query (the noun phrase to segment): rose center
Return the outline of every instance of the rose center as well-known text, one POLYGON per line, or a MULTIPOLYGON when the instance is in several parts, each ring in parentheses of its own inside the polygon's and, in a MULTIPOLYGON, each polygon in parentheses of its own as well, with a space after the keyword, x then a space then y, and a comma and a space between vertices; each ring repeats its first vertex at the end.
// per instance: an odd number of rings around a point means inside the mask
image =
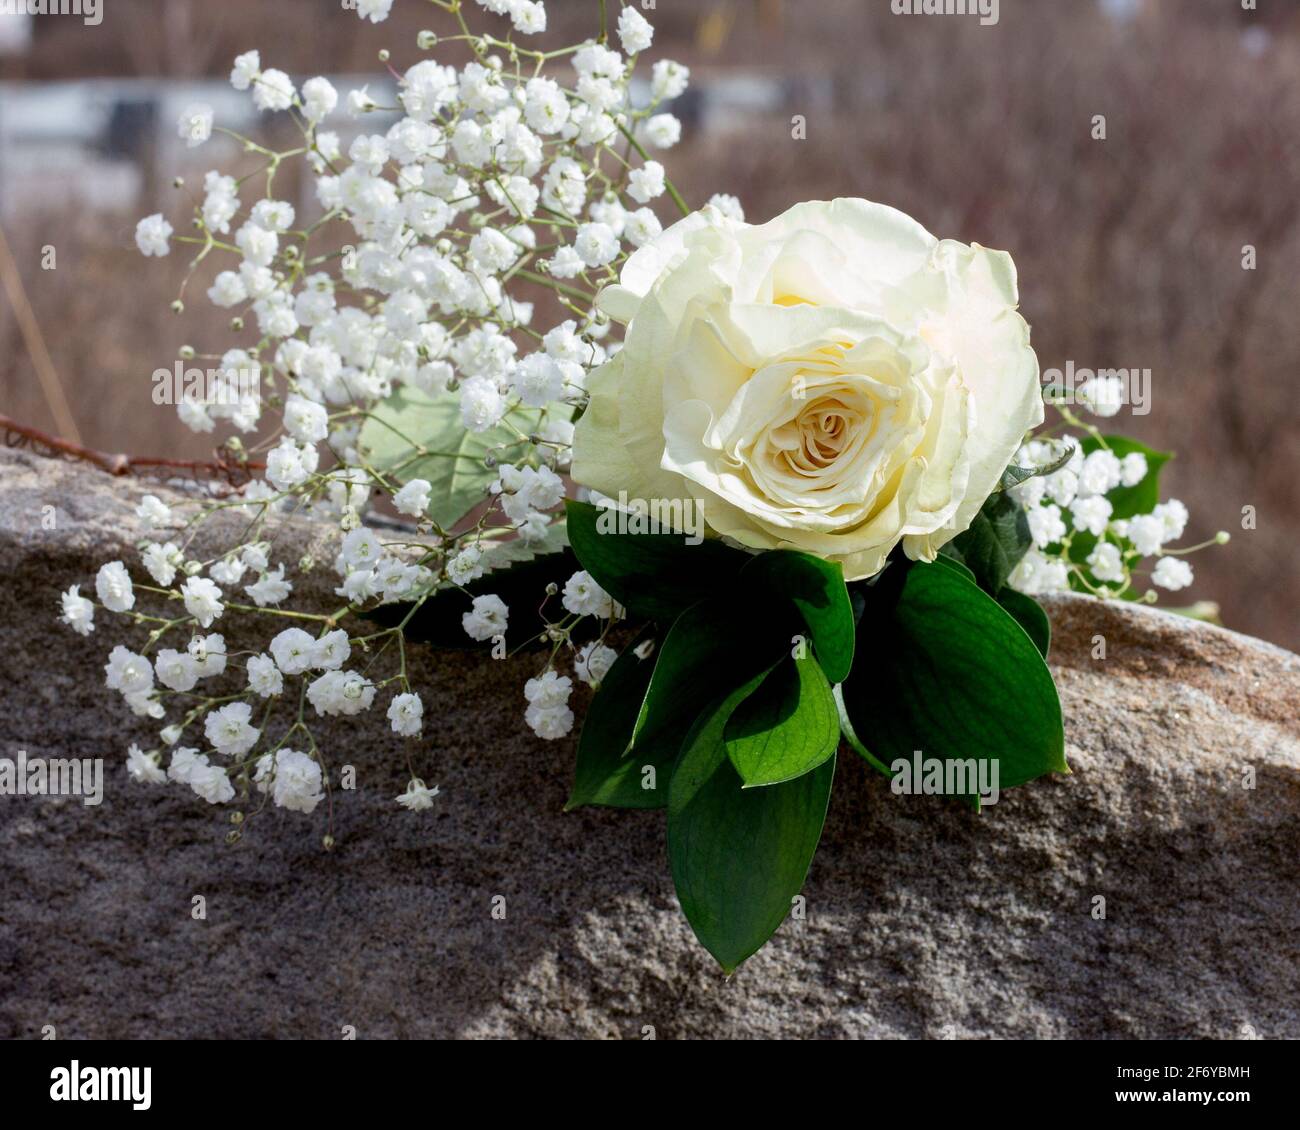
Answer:
POLYGON ((788 470, 800 475, 815 475, 834 465, 852 442, 855 434, 864 426, 863 413, 836 398, 830 398, 805 406, 794 419, 777 429, 773 437, 781 458, 788 470))

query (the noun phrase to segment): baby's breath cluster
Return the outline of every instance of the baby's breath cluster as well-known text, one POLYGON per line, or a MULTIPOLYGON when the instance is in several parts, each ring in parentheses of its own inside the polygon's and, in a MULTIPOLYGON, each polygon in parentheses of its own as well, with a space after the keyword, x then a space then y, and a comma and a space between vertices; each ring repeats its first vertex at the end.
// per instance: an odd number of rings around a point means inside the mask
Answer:
MULTIPOLYGON (((217 133, 233 137, 260 166, 244 178, 208 171, 184 235, 161 213, 140 221, 135 238, 143 256, 166 256, 177 243, 194 251, 177 310, 201 265, 215 263, 206 295, 250 341, 215 354, 184 347, 183 360, 214 365, 206 386, 187 390, 177 410, 191 430, 227 433, 226 448, 265 471, 235 496, 167 505, 150 495, 137 511, 148 532, 136 560, 105 563, 87 597, 76 585, 63 596, 63 621, 83 636, 94 632, 97 610, 120 615, 148 632, 138 652, 117 644, 107 659, 106 679, 134 712, 162 724, 158 748, 128 750, 127 769, 141 783, 179 782, 215 804, 253 802, 309 813, 330 793, 330 764, 312 729, 318 718, 383 708, 396 736, 416 740, 424 729, 424 704, 407 677, 405 625, 432 593, 483 578, 501 547, 545 544, 563 501, 574 415, 585 400, 585 375, 619 348, 592 299, 619 271, 628 254, 663 230, 656 206, 688 209, 651 152, 673 147, 682 127, 664 107, 687 89, 687 68, 661 59, 634 104, 631 82, 635 59, 653 44, 653 28, 637 8, 592 2, 593 38, 558 50, 531 46, 547 26, 546 6, 532 0, 432 0, 459 29, 450 34, 420 33, 416 46, 424 55, 398 71, 395 53, 380 53, 396 85, 391 96, 377 83, 341 93, 325 76, 297 83, 254 49, 235 59, 229 81, 261 110, 286 116, 301 137, 292 148, 277 151, 220 126, 207 106, 188 107, 177 128, 195 150, 217 133), (317 562, 276 560, 271 516, 291 510, 336 522, 341 536, 334 568, 339 606, 330 613, 290 609, 296 575, 317 562), (408 433, 401 412, 379 410, 399 393, 428 411, 451 409, 461 440, 443 451, 408 433), (276 193, 277 175, 291 161, 305 162, 314 180, 315 206, 308 217, 276 193), (193 549, 203 524, 222 511, 244 518, 242 537, 207 559, 193 549), (229 652, 220 628, 236 615, 266 621, 265 645, 255 653, 229 652), (380 630, 353 615, 388 602, 411 606, 401 625, 380 630), (412 521, 413 533, 387 533, 372 515, 381 496, 412 521), (449 519, 445 507, 471 471, 482 475, 482 489, 449 519), (479 9, 510 21, 497 35, 471 29, 479 9), (407 443, 399 457, 378 449, 407 443)), ((526 721, 543 738, 570 732, 572 677, 596 685, 617 656, 604 642, 571 642, 580 620, 614 621, 618 610, 587 573, 577 573, 556 595, 565 611, 543 629, 547 665, 524 689, 526 721)), ((462 620, 470 640, 504 641, 511 611, 499 596, 479 594, 462 620)), ((427 810, 439 790, 424 784, 409 754, 411 783, 396 803, 427 810)), ((357 15, 376 25, 388 18, 394 0, 358 0, 357 15)), ((735 199, 717 196, 715 204, 738 215, 735 199)))
MULTIPOLYGON (((1062 421, 1053 429, 1039 432, 1023 446, 1014 461, 1018 466, 1048 470, 1009 488, 1011 495, 1024 507, 1033 544, 1009 576, 1009 583, 1021 592, 1036 596, 1077 590, 1106 598, 1126 598, 1154 602, 1158 594, 1142 582, 1174 592, 1192 585, 1194 571, 1185 556, 1210 544, 1225 544, 1230 536, 1223 531, 1208 543, 1174 548, 1171 544, 1184 536, 1190 512, 1178 498, 1154 503, 1148 512, 1118 516, 1117 502, 1156 473, 1144 450, 1115 450, 1120 441, 1106 438, 1096 425, 1084 420, 1066 405, 1057 404, 1062 421), (1070 457, 1062 463, 1061 446, 1065 445, 1070 457)), ((1097 385, 1108 378, 1095 378, 1079 398, 1078 405, 1093 416, 1108 417, 1118 412, 1120 390, 1097 385)))

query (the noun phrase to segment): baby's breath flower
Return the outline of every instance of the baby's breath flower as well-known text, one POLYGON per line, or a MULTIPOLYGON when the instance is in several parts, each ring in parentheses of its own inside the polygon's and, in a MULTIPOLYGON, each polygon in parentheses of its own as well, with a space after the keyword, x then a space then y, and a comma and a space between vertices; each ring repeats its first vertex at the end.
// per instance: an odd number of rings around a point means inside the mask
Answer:
POLYGON ((131 610, 136 602, 132 583, 125 567, 119 560, 102 565, 96 577, 96 594, 101 604, 110 611, 119 613, 131 610))
POLYGON ((462 626, 471 639, 478 641, 486 641, 506 632, 508 624, 508 607, 500 597, 494 594, 485 594, 473 598, 471 610, 462 615, 462 626))
POLYGON ((395 733, 404 736, 414 736, 419 734, 422 728, 423 705, 418 695, 411 693, 403 693, 394 697, 387 711, 387 716, 395 733))
POLYGON ((141 220, 137 226, 135 236, 137 246, 143 256, 166 257, 170 251, 170 239, 173 233, 173 227, 159 212, 141 220))
POLYGON ((578 571, 571 576, 564 586, 562 601, 564 608, 575 615, 608 618, 613 615, 613 599, 595 581, 587 571, 578 571))
POLYGON ((617 658, 617 652, 605 645, 593 642, 586 645, 577 652, 574 661, 574 670, 580 680, 591 685, 598 685, 608 673, 617 658))
POLYGON ((316 640, 301 628, 289 628, 282 631, 271 640, 269 649, 277 667, 285 675, 299 675, 306 671, 313 665, 316 652, 316 640))
POLYGON ((376 24, 386 20, 391 12, 394 0, 356 0, 356 9, 360 18, 376 24))
POLYGON ((1158 560, 1152 574, 1152 583, 1173 592, 1190 586, 1193 580, 1193 572, 1190 564, 1178 558, 1165 556, 1158 560))
POLYGON ((296 97, 296 92, 292 82, 288 75, 277 69, 269 69, 261 72, 254 80, 253 97, 255 106, 261 110, 279 111, 288 109, 296 97))
POLYGON ((264 698, 272 697, 281 694, 283 690, 283 675, 275 660, 265 655, 259 654, 248 659, 247 668, 248 686, 252 692, 264 698))
POLYGON ((267 754, 258 759, 254 781, 260 793, 270 792, 275 806, 310 814, 324 797, 322 786, 323 778, 320 764, 309 754, 289 748, 282 748, 273 755, 267 754))
POLYGON ((223 615, 222 591, 211 579, 200 577, 191 577, 182 586, 180 591, 187 612, 196 619, 201 626, 206 628, 223 615))
POLYGON ((230 78, 231 85, 237 90, 243 91, 248 89, 261 68, 259 51, 253 50, 242 54, 235 59, 230 78))
POLYGON ((430 809, 434 798, 441 794, 437 785, 430 788, 425 785, 424 781, 418 778, 413 778, 404 793, 395 798, 398 804, 410 811, 421 811, 430 809))
POLYGON ((134 742, 128 749, 126 767, 131 779, 139 783, 158 784, 165 783, 168 775, 160 768, 156 758, 142 751, 134 742))
POLYGON ((61 597, 61 620, 80 635, 87 636, 94 631, 93 617, 94 613, 94 604, 79 593, 80 585, 72 585, 61 597))
POLYGON ((209 743, 219 752, 228 756, 237 756, 248 752, 258 740, 259 732, 250 724, 251 708, 246 702, 229 703, 210 714, 205 718, 205 735, 209 743))
POLYGON ((618 32, 623 49, 630 55, 638 54, 651 46, 654 30, 648 20, 631 5, 622 7, 618 22, 618 32))

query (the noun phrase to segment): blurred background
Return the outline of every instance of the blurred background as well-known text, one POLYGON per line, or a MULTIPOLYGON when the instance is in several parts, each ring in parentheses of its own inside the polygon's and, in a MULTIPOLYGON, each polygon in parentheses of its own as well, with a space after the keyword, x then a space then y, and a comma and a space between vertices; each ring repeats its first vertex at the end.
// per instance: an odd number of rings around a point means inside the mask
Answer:
MULTIPOLYGON (((856 194, 903 208, 936 234, 1011 251, 1019 267, 1023 307, 1042 366, 1150 369, 1151 414, 1122 413, 1107 425, 1179 456, 1165 471, 1166 491, 1191 507, 1190 539, 1231 530, 1232 544, 1195 555, 1196 586, 1177 597, 1218 601, 1227 626, 1300 648, 1300 573, 1289 562, 1299 540, 1300 420, 1293 391, 1300 366, 1300 183, 1300 0, 1259 0, 1253 12, 1236 0, 1001 0, 997 24, 982 27, 977 16, 893 15, 890 0, 656 0, 654 58, 669 56, 691 66, 693 88, 672 107, 685 124, 683 143, 664 158, 670 175, 693 205, 722 190, 738 196, 752 222, 765 220, 798 200, 856 194), (1245 506, 1254 507, 1257 529, 1241 528, 1245 506), (1105 115, 1106 139, 1094 139, 1094 116, 1105 115), (794 138, 793 116, 805 118, 806 138, 794 138), (1255 248, 1254 270, 1242 268, 1245 247, 1255 248)), ((397 0, 389 22, 365 25, 337 0, 104 0, 102 23, 89 27, 76 15, 0 16, 0 414, 104 451, 172 458, 209 458, 212 444, 151 404, 152 372, 172 366, 183 343, 214 353, 244 343, 202 296, 219 266, 199 269, 183 317, 168 312, 187 270, 184 254, 145 262, 132 242, 137 218, 159 210, 183 231, 191 191, 170 187, 178 173, 197 186, 207 168, 240 171, 239 149, 216 139, 194 155, 177 136, 177 117, 194 100, 214 105, 218 124, 274 138, 277 126, 225 81, 235 54, 253 47, 298 81, 323 72, 345 91, 382 73, 376 52, 388 47, 398 72, 420 59, 415 33, 447 26, 425 0, 397 0)), ((549 0, 548 46, 579 41, 597 29, 596 0, 549 0)), ((277 193, 314 213, 311 185, 285 172, 277 193)), ((350 122, 338 115, 346 149, 350 122)))

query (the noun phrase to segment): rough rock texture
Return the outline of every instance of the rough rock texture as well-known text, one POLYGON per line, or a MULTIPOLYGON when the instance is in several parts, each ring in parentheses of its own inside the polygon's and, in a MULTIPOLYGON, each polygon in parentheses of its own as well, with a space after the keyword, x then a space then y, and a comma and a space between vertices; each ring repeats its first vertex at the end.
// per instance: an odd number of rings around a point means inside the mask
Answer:
MULTIPOLYGON (((573 756, 571 743, 540 743, 522 727, 521 686, 532 662, 415 652, 430 736, 415 752, 417 767, 445 790, 433 813, 407 814, 393 805, 406 773, 383 718, 325 729, 332 766, 357 765, 359 790, 335 796, 335 851, 321 850, 326 818, 273 811, 255 819, 239 847, 225 846, 226 817, 181 788, 133 785, 120 767, 128 741, 149 736, 102 685, 100 665, 123 625, 100 612, 98 632, 86 642, 55 622, 58 590, 91 579, 99 562, 131 553, 140 485, 20 453, 0 453, 0 753, 106 757, 107 797, 97 809, 74 800, 0 796, 0 1037, 31 1037, 52 1023, 61 1037, 338 1037, 348 1024, 362 1037, 639 1037, 648 1025, 661 1037, 1300 1037, 1300 737, 1300 659, 1269 645, 1159 612, 1068 598, 1054 604, 1054 666, 1065 705, 1072 774, 1012 791, 980 817, 937 798, 897 798, 852 757, 842 757, 826 831, 806 888, 807 912, 728 981, 695 943, 674 902, 659 813, 561 812, 573 756), (205 896, 207 920, 191 918, 193 895, 205 896), (496 895, 506 896, 505 920, 490 915, 496 895), (55 529, 43 528, 43 506, 56 507, 55 529), (1093 659, 1095 636, 1105 637, 1106 659, 1093 659), (1105 897, 1105 919, 1092 917, 1096 896, 1105 897)), ((277 557, 293 562, 313 531, 286 526, 277 557)))

